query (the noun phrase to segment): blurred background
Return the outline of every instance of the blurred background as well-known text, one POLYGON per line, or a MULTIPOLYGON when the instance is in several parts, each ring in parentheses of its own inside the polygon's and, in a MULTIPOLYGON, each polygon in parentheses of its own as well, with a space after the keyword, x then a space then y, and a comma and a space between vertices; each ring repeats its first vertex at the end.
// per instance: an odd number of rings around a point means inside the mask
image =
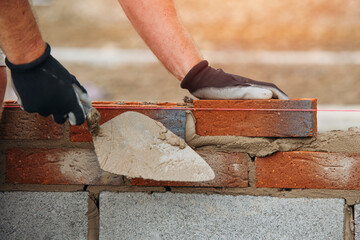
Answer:
MULTIPOLYGON (((200 51, 213 67, 222 68, 226 71, 257 80, 275 83, 292 98, 318 98, 318 105, 330 108, 359 108, 360 102, 360 0, 271 0, 175 0, 178 12, 200 51)), ((116 0, 60 0, 32 0, 33 6, 44 38, 53 48, 53 55, 67 67, 89 91, 93 100, 156 101, 181 101, 188 92, 179 88, 179 82, 162 67, 133 29, 116 0)), ((360 116, 353 112, 349 117, 358 123, 360 116)), ((9 89, 6 95, 6 99, 16 99, 9 89)), ((337 113, 338 117, 348 113, 337 113)))

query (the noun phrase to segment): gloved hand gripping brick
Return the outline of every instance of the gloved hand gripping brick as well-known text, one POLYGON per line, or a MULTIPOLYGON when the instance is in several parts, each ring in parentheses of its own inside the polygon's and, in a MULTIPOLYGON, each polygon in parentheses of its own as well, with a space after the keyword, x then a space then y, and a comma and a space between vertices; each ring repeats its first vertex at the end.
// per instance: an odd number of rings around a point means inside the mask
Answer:
POLYGON ((228 74, 221 69, 215 69, 209 66, 206 59, 193 67, 185 77, 181 83, 181 88, 188 89, 191 94, 200 99, 269 99, 273 98, 278 99, 289 99, 287 95, 275 85, 270 83, 252 80, 247 78, 232 74, 228 74))

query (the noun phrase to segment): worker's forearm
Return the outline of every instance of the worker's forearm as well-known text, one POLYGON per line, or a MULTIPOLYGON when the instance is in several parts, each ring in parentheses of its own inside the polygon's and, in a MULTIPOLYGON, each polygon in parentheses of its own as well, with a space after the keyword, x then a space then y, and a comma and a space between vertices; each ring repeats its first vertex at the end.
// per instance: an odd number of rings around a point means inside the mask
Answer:
POLYGON ((172 0, 119 0, 119 2, 136 30, 157 57, 174 76, 180 80, 182 80, 192 67, 202 60, 190 37, 179 20, 172 0))
POLYGON ((43 40, 29 4, 27 0, 0 0, 0 48, 3 50, 9 61, 15 64, 21 64, 28 63, 38 58, 44 53, 46 46, 43 40))

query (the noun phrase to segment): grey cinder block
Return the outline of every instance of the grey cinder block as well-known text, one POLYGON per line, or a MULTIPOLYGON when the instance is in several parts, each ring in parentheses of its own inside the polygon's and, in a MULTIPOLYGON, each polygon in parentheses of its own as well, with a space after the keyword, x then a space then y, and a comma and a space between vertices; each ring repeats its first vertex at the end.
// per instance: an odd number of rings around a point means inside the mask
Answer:
POLYGON ((0 195, 0 239, 57 239, 61 240, 68 239, 87 239, 87 209, 88 193, 84 192, 69 193, 59 192, 2 192, 0 195))
POLYGON ((355 205, 355 212, 354 216, 355 220, 355 240, 360 240, 360 204, 356 204, 358 205, 355 205))
POLYGON ((263 197, 190 194, 158 193, 151 194, 143 193, 117 193, 103 192, 100 196, 100 239, 204 239, 304 239, 343 239, 344 199, 316 199, 263 197))

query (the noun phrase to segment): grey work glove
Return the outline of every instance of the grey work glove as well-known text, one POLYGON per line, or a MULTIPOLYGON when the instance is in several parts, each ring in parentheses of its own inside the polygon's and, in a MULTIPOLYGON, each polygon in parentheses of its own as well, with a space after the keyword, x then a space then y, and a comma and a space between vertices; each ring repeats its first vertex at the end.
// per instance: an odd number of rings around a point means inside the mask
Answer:
POLYGON ((50 55, 51 47, 47 44, 44 54, 37 59, 30 63, 17 65, 13 64, 6 58, 6 63, 11 72, 14 90, 18 97, 18 102, 24 110, 31 113, 36 112, 43 116, 52 115, 55 122, 62 125, 68 117, 71 125, 81 125, 85 120, 85 116, 92 106, 91 100, 88 95, 84 87, 78 82, 76 78, 72 75, 54 58, 50 55))
POLYGON ((221 69, 215 69, 209 66, 207 61, 205 59, 193 67, 185 77, 181 83, 181 87, 188 90, 191 94, 200 99, 269 99, 273 98, 278 99, 289 99, 287 95, 274 84, 252 80, 244 77, 226 73, 221 69))

